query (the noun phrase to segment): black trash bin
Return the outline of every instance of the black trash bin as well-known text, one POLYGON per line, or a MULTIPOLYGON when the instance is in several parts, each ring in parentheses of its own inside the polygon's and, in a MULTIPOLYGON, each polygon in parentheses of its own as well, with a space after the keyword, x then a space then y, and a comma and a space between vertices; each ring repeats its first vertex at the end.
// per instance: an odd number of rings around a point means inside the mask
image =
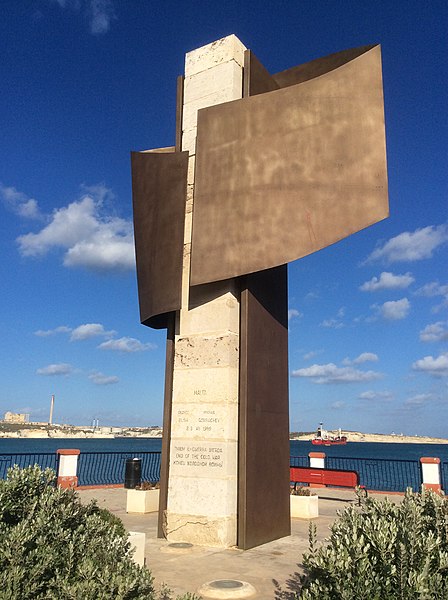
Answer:
POLYGON ((137 458, 127 459, 125 469, 125 480, 124 487, 128 489, 135 489, 135 487, 141 483, 141 459, 137 458))

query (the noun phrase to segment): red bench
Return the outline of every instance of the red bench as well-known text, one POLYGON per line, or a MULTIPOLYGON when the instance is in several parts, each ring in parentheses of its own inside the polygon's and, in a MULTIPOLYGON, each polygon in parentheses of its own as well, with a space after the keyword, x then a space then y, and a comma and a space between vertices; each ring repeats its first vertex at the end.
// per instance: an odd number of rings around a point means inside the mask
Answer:
POLYGON ((327 469, 304 467, 296 467, 290 466, 290 481, 294 483, 294 488, 296 487, 297 483, 316 484, 320 486, 329 486, 354 488, 359 487, 359 474, 355 471, 331 469, 327 469))

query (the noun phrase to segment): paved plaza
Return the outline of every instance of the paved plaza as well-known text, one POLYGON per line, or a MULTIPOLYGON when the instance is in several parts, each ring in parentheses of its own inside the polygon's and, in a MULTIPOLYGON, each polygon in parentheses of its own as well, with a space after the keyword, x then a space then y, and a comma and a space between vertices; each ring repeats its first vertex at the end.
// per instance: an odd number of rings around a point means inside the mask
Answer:
MULTIPOLYGON (((186 592, 197 592, 202 585, 213 580, 236 580, 248 582, 257 592, 251 597, 258 600, 288 599, 293 597, 293 593, 297 588, 298 575, 302 573, 301 562, 303 553, 308 550, 308 537, 309 521, 305 519, 292 519, 292 531, 290 536, 271 542, 250 550, 210 548, 195 546, 185 549, 171 548, 166 540, 157 538, 157 513, 143 514, 126 514, 126 490, 122 488, 95 488, 78 490, 83 502, 96 499, 100 507, 106 508, 121 518, 126 528, 130 531, 144 532, 146 536, 145 556, 147 565, 155 578, 155 584, 158 589, 164 582, 176 594, 182 594, 186 592)), ((322 540, 329 535, 329 527, 337 516, 337 511, 343 510, 349 503, 357 502, 353 491, 326 489, 319 492, 319 517, 313 520, 317 527, 318 540, 322 540)), ((396 502, 401 500, 401 495, 391 494, 390 499, 396 502)), ((228 598, 236 597, 229 594, 228 598)), ((382 493, 379 497, 386 497, 382 493)))

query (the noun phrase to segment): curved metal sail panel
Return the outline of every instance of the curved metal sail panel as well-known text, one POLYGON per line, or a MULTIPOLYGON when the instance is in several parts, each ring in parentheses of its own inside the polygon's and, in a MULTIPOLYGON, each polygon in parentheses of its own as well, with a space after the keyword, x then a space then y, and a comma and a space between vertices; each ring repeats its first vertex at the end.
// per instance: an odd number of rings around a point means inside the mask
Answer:
POLYGON ((159 328, 167 326, 167 312, 179 310, 181 303, 181 287, 184 223, 188 152, 174 152, 174 147, 147 152, 131 152, 133 193, 134 235, 135 239, 139 301, 141 322, 152 327, 159 328))
POLYGON ((320 61, 313 61, 313 77, 297 84, 291 84, 291 77, 276 82, 287 87, 200 110, 198 114, 198 128, 192 244, 191 285, 213 282, 282 265, 326 247, 388 216, 386 155, 380 46, 366 47, 343 54, 340 60, 327 61, 330 71, 314 77, 320 61))

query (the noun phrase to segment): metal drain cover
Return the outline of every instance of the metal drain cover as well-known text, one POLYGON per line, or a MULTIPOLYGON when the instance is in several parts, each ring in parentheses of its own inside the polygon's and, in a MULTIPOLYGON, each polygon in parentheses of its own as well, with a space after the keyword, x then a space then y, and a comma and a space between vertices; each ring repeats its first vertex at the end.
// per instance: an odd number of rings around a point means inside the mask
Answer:
POLYGON ((222 579, 224 580, 219 580, 213 581, 209 583, 210 587, 218 589, 234 589, 243 587, 244 583, 240 581, 236 580, 222 579))
POLYGON ((198 590, 198 594, 204 597, 225 600, 248 598, 256 594, 256 590, 252 585, 246 582, 232 579, 221 579, 208 582, 202 585, 198 590))
POLYGON ((193 546, 193 544, 184 542, 175 542, 168 544, 168 547, 171 548, 181 549, 188 548, 192 548, 193 546))

